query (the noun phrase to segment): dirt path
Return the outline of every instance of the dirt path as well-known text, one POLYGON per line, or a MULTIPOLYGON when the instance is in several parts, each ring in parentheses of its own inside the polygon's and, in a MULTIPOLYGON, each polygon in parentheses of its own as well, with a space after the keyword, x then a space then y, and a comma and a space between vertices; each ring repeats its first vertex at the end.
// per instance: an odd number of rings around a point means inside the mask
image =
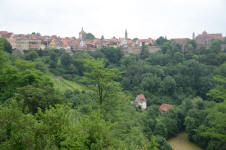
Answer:
POLYGON ((185 132, 183 132, 179 134, 175 137, 168 140, 168 142, 174 150, 202 150, 202 149, 198 147, 198 146, 193 143, 192 143, 188 140, 187 135, 185 132))

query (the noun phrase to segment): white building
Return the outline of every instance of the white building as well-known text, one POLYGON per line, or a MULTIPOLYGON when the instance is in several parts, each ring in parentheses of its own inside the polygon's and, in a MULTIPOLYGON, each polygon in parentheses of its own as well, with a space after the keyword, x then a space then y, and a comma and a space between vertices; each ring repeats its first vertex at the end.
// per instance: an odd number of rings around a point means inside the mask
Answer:
POLYGON ((137 96, 134 102, 133 103, 137 106, 135 107, 139 107, 140 106, 142 110, 146 109, 147 108, 146 99, 144 95, 142 94, 141 94, 137 95, 137 96))

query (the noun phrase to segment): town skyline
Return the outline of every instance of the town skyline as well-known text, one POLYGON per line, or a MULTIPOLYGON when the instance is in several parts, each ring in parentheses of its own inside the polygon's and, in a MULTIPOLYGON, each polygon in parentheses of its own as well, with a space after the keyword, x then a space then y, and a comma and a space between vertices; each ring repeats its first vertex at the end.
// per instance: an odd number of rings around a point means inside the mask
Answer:
MULTIPOLYGON (((55 35, 51 36, 47 35, 43 35, 34 32, 30 34, 15 34, 11 32, 5 31, 0 31, 0 38, 5 38, 11 44, 13 49, 22 50, 36 50, 43 49, 41 50, 50 49, 65 49, 67 52, 72 53, 72 50, 93 51, 98 50, 102 48, 118 48, 118 47, 122 48, 125 55, 133 54, 137 54, 141 51, 144 46, 147 47, 149 52, 153 53, 160 50, 159 42, 163 41, 167 41, 166 37, 160 37, 156 40, 151 38, 141 39, 138 38, 134 39, 129 38, 127 30, 126 29, 124 33, 124 37, 120 37, 118 38, 114 37, 109 39, 102 37, 98 39, 93 35, 84 31, 83 27, 78 34, 80 38, 70 37, 62 37, 55 35)), ((222 33, 208 33, 205 31, 203 31, 202 34, 195 35, 195 33, 192 34, 192 38, 175 38, 170 40, 175 42, 181 46, 183 50, 188 43, 189 43, 190 39, 194 40, 198 46, 210 47, 212 42, 215 40, 225 41, 226 37, 222 36, 222 33)), ((226 46, 224 43, 221 47, 222 50, 224 50, 226 46)))
POLYGON ((128 38, 132 40, 132 39, 136 38, 141 39, 146 39, 150 38, 152 39, 156 39, 160 37, 162 37, 166 38, 170 40, 170 39, 181 38, 186 38, 191 39, 193 38, 193 34, 195 34, 195 36, 196 36, 203 33, 204 32, 213 33, 222 34, 223 37, 226 37, 226 34, 225 34, 221 32, 211 32, 207 30, 203 30, 197 33, 193 32, 191 33, 189 37, 180 36, 176 37, 169 38, 167 35, 161 35, 155 38, 154 38, 150 36, 142 38, 138 37, 130 37, 130 33, 128 29, 126 28, 122 31, 122 35, 117 37, 113 35, 109 37, 105 37, 105 35, 102 35, 100 37, 96 36, 93 32, 87 31, 89 30, 84 29, 84 27, 81 27, 79 31, 76 32, 78 33, 72 32, 75 33, 74 36, 61 36, 61 34, 44 34, 40 32, 36 31, 28 32, 30 33, 15 32, 8 30, 1 30, 0 28, 0 31, 5 31, 11 33, 16 34, 20 35, 18 34, 28 35, 33 33, 37 33, 43 36, 55 36, 63 38, 72 37, 74 37, 78 39, 79 37, 79 33, 82 29, 83 30, 87 33, 90 33, 94 35, 96 39, 101 39, 102 36, 104 36, 105 39, 118 38, 116 39, 123 38, 124 38, 125 34, 125 30, 126 32, 127 30, 128 38))
POLYGON ((204 30, 213 33, 222 33, 226 36, 226 20, 223 18, 226 18, 226 1, 222 0, 171 0, 161 0, 157 1, 151 0, 126 0, 122 1, 118 0, 111 1, 98 0, 92 1, 88 0, 78 1, 69 0, 57 2, 57 3, 53 0, 35 0, 31 1, 23 0, 18 1, 14 0, 1 0, 0 5, 0 10, 4 13, 0 13, 0 30, 5 30, 19 34, 21 33, 26 34, 33 32, 39 32, 43 35, 58 35, 62 37, 70 37, 77 36, 77 31, 80 31, 82 26, 87 31, 99 38, 102 34, 107 38, 124 36, 124 30, 127 29, 129 33, 129 37, 133 38, 137 37, 142 38, 148 38, 150 37, 155 39, 161 36, 167 36, 167 38, 183 38, 181 37, 191 38, 193 32, 200 35, 204 30))

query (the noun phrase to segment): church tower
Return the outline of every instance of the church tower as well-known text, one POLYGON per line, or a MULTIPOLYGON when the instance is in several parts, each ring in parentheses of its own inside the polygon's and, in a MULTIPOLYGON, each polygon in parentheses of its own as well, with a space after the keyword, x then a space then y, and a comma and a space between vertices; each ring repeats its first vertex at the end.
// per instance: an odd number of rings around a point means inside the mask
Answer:
POLYGON ((125 31, 125 40, 128 40, 128 36, 127 29, 125 31))
POLYGON ((194 41, 195 39, 195 33, 193 31, 192 38, 194 41))
POLYGON ((86 38, 86 34, 83 29, 83 26, 82 29, 79 33, 79 39, 81 40, 85 40, 86 38))
POLYGON ((82 29, 79 33, 80 45, 80 46, 84 48, 86 45, 86 41, 85 43, 86 38, 86 34, 83 29, 83 26, 82 29))

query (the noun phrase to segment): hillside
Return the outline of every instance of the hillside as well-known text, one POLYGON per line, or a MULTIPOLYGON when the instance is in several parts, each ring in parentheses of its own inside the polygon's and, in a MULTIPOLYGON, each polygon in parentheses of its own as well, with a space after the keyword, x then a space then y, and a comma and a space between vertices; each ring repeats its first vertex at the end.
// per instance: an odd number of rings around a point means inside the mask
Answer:
POLYGON ((162 49, 158 52, 150 54, 145 46, 142 47, 142 52, 137 55, 124 56, 120 48, 106 48, 91 52, 81 51, 74 51, 72 56, 64 50, 49 49, 45 50, 28 50, 21 56, 14 56, 4 48, 4 44, 0 43, 0 134, 0 149, 13 149, 32 150, 53 149, 60 150, 64 149, 91 150, 173 150, 167 140, 185 131, 188 139, 203 149, 214 150, 226 150, 226 134, 225 130, 226 114, 226 52, 219 49, 220 45, 216 46, 216 41, 210 49, 201 49, 191 44, 196 41, 190 41, 183 51, 180 45, 172 41, 165 39, 163 43, 159 45, 162 49), (145 107, 139 107, 141 102, 145 107))
POLYGON ((52 80, 53 84, 54 82, 54 87, 62 92, 64 92, 68 90, 72 91, 77 90, 81 92, 81 91, 86 90, 88 89, 84 86, 80 84, 75 82, 76 81, 71 81, 67 80, 62 77, 58 77, 53 75, 49 75, 49 76, 52 80))

